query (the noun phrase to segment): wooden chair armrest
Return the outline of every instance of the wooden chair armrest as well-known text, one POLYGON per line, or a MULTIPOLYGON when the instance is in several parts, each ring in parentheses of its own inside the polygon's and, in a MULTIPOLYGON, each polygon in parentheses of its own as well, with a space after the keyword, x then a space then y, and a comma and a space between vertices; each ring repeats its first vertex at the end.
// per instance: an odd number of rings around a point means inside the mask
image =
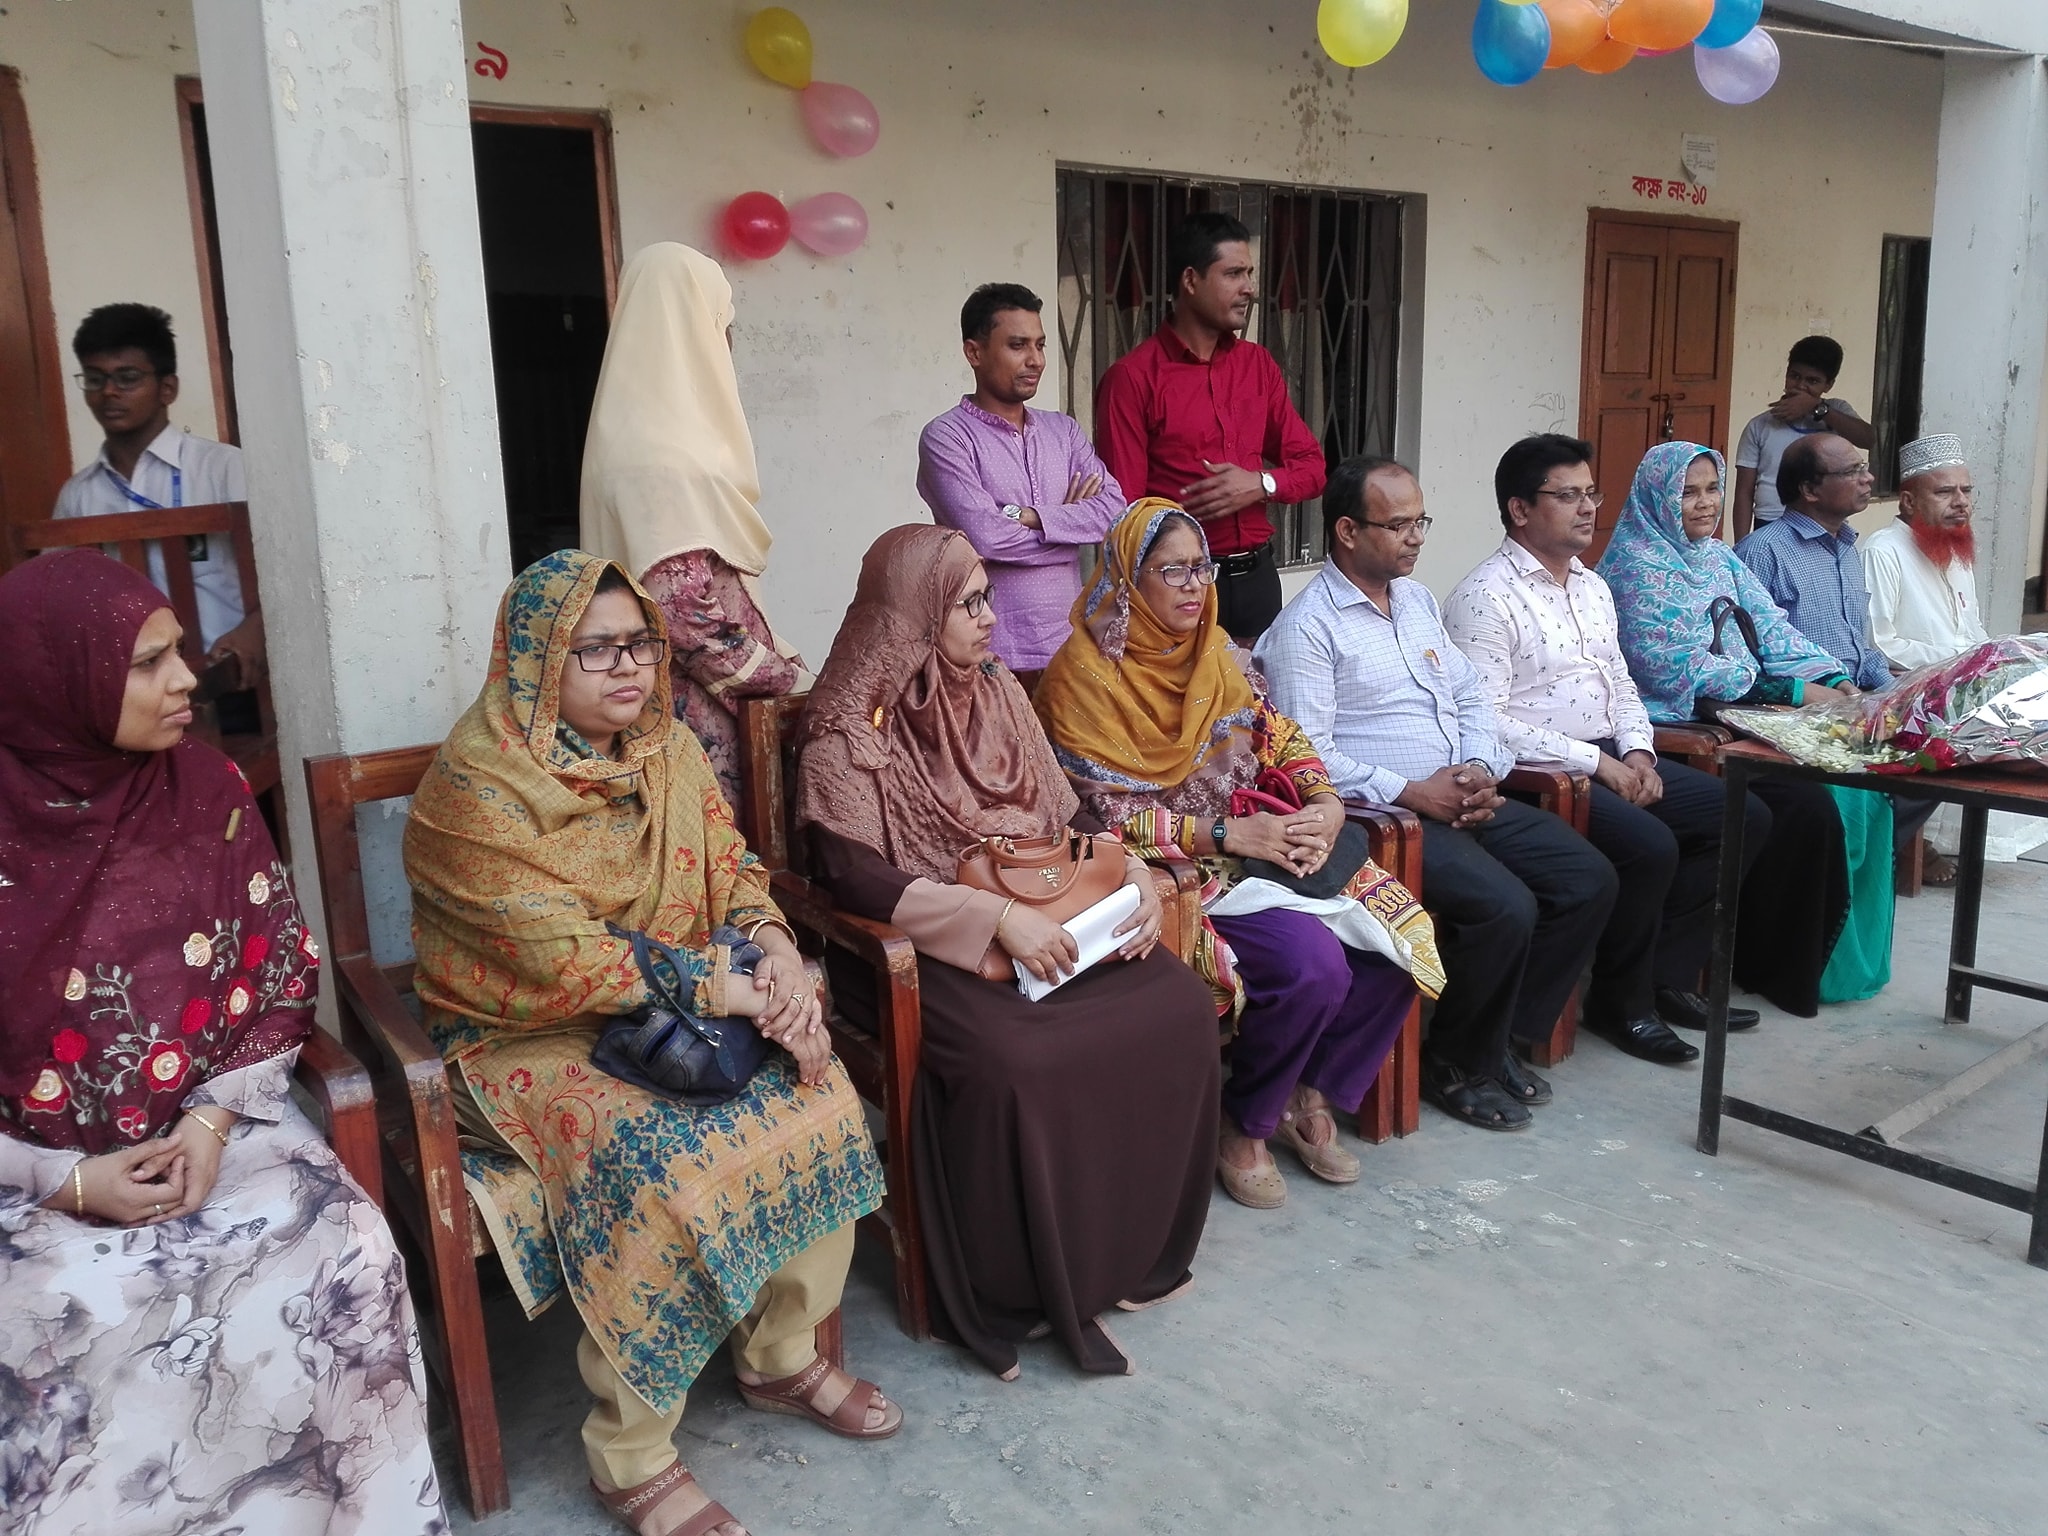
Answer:
POLYGON ((1201 929, 1201 895, 1204 879, 1200 866, 1188 860, 1147 860, 1166 920, 1160 936, 1183 962, 1192 962, 1201 929))
POLYGON ((337 1038, 316 1026, 301 1046, 293 1075, 315 1102, 325 1137, 341 1162, 375 1204, 382 1205, 382 1175, 374 1094, 369 1073, 337 1038))
POLYGON ((1511 792, 1533 794, 1563 804, 1576 793, 1574 780, 1584 781, 1588 776, 1562 763, 1517 763, 1500 782, 1503 789, 1511 792))
POLYGON ((1348 800, 1343 803, 1347 819, 1364 827, 1368 833, 1370 855, 1374 862, 1391 874, 1419 898, 1421 894, 1422 870, 1422 829, 1420 817, 1406 808, 1370 802, 1348 800))
POLYGON ((383 1066, 409 1080, 423 1083, 438 1077, 445 1093, 447 1065, 384 972, 367 953, 342 957, 332 968, 345 1024, 360 1032, 383 1066))
POLYGON ((835 909, 825 892, 809 880, 788 870, 777 870, 771 874, 771 890, 777 904, 791 924, 851 953, 874 967, 879 975, 907 975, 913 987, 916 979, 916 956, 911 940, 891 926, 835 909))
POLYGON ((1709 752, 1734 740, 1736 734, 1727 727, 1707 722, 1688 722, 1684 723, 1660 723, 1653 726, 1653 737, 1657 752, 1663 756, 1668 743, 1674 756, 1681 752, 1709 752))

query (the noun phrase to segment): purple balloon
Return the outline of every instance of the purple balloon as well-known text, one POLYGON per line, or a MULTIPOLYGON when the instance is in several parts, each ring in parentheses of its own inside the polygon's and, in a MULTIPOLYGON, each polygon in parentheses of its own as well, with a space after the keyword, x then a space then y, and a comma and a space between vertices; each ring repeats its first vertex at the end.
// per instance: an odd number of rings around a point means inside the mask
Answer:
POLYGON ((1725 48, 1694 47, 1696 76, 1708 94, 1723 104, 1746 105, 1759 99, 1775 85, 1780 69, 1780 54, 1774 39, 1759 25, 1737 42, 1725 48))
POLYGON ((870 151, 877 141, 880 128, 878 112, 872 101, 856 88, 827 82, 814 82, 799 92, 802 114, 813 140, 826 152, 839 157, 856 157, 870 151))
POLYGON ((862 205, 848 194, 827 192, 802 200, 790 209, 791 231, 797 241, 818 255, 830 257, 845 256, 863 244, 868 236, 868 218, 862 205))

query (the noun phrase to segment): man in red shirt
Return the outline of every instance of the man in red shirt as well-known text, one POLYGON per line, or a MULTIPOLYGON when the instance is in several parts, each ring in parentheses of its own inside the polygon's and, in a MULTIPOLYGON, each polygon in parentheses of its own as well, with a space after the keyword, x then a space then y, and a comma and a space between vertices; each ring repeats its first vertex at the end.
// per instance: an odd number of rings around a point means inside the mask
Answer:
POLYGON ((1129 497, 1170 497, 1200 519, 1217 565, 1220 620, 1226 631, 1247 644, 1259 637, 1281 610, 1281 592, 1266 509, 1270 502, 1293 503, 1319 496, 1327 479, 1324 450, 1294 407, 1279 367, 1267 350, 1241 338, 1256 292, 1248 229, 1235 218, 1216 211, 1189 215, 1169 243, 1168 270, 1176 274, 1173 310, 1154 335, 1110 367, 1098 386, 1095 408, 1096 451, 1129 497))

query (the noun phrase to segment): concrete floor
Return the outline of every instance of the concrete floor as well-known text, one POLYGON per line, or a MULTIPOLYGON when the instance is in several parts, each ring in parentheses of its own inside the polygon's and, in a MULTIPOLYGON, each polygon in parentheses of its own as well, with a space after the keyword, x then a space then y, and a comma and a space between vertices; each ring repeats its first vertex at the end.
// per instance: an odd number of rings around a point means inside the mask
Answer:
MULTIPOLYGON (((694 1392, 678 1444, 706 1486, 757 1533, 1093 1532, 1414 1533, 1981 1532, 2048 1533, 2048 1273, 2024 1264, 2026 1219, 2015 1213, 1730 1122, 1717 1159, 1693 1150, 1699 1071, 1641 1065, 1592 1038, 1553 1075, 1558 1099, 1519 1137, 1461 1128, 1426 1107, 1420 1135, 1365 1152, 1365 1179, 1347 1190, 1317 1185, 1283 1154, 1291 1203, 1273 1214, 1236 1208, 1218 1192, 1191 1296, 1112 1326, 1140 1366, 1135 1378, 1082 1378, 1054 1345, 1027 1346, 1022 1380, 1003 1385, 953 1348, 912 1344, 896 1331, 882 1254, 864 1244, 845 1298, 850 1362, 905 1404, 910 1422, 892 1442, 858 1446, 739 1406, 722 1358, 694 1392)), ((1899 905, 1893 985, 1877 999, 1800 1022, 1767 1010, 1763 1027, 1731 1041, 1728 1090, 1854 1130, 2040 1023, 2042 1006, 1983 994, 1972 1027, 1945 1031, 1938 1019, 1951 901, 1934 891, 1899 905)), ((585 1402, 571 1358, 575 1325, 565 1306, 531 1325, 500 1300, 491 1319, 514 1507, 483 1524, 469 1522, 449 1479, 454 1529, 572 1536, 616 1530, 587 1491, 576 1430, 585 1402)), ((1910 1137, 1909 1144, 2032 1181, 2048 1094, 2048 1060, 2038 1059, 1910 1137)), ((2048 866, 1994 867, 1985 904, 1984 963, 2041 975, 2048 866)))

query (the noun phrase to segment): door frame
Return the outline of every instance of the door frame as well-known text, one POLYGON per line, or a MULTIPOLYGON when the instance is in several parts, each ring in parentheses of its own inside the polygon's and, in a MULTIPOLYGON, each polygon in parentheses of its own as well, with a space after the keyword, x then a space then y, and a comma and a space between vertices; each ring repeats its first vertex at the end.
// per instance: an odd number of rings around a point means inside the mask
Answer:
POLYGON ((599 229, 605 277, 607 314, 616 307, 621 245, 615 173, 611 113, 603 109, 535 107, 470 102, 471 123, 485 123, 572 128, 589 132, 592 136, 599 208, 599 229))
MULTIPOLYGON (((225 344, 219 252, 205 215, 205 190, 199 172, 192 108, 204 102, 202 79, 181 75, 175 82, 182 157, 185 169, 197 271, 220 440, 238 442, 231 361, 225 344)), ((616 306, 621 247, 610 113, 605 110, 470 103, 470 121, 575 128, 591 133, 599 204, 599 225, 608 315, 616 306)))
POLYGON ((23 463, 28 477, 14 486, 0 486, 0 518, 18 522, 48 518, 57 493, 72 472, 68 423, 64 354, 59 346, 51 294, 32 135, 18 70, 0 65, 0 186, 21 270, 28 347, 32 358, 32 377, 27 391, 39 420, 20 421, 0 430, 18 431, 30 442, 7 459, 23 463))
MULTIPOLYGON (((1740 222, 1647 212, 1638 209, 1589 208, 1585 246, 1582 318, 1579 436, 1588 439, 1594 430, 1593 414, 1597 395, 1598 359, 1593 301, 1596 288, 1595 250, 1597 226, 1602 223, 1617 223, 1704 232, 1725 232, 1737 237, 1735 282, 1739 284, 1740 252, 1740 222)), ((1734 292, 1729 293, 1728 337, 1731 367, 1734 314, 1734 292)), ((1731 428, 1733 419, 1731 378, 1731 428)))

